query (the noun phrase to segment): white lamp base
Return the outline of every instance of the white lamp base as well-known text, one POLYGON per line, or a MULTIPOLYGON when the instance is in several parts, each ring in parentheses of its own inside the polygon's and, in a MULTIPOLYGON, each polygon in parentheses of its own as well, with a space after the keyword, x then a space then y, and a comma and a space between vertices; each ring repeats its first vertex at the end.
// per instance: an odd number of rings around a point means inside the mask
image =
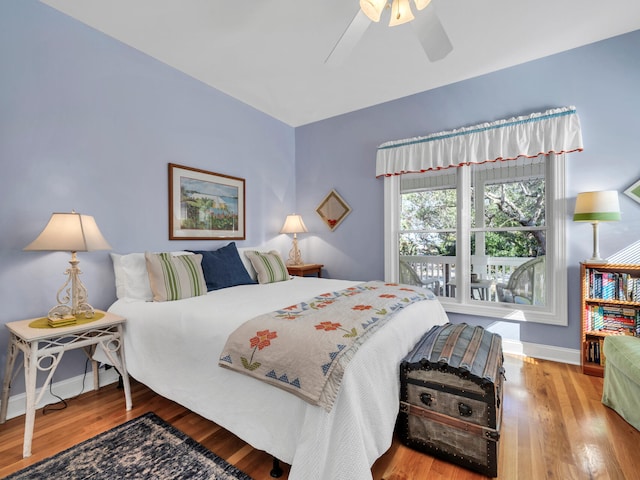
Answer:
POLYGON ((86 288, 78 277, 82 273, 78 267, 79 261, 77 258, 76 252, 72 252, 72 257, 69 262, 71 266, 64 273, 69 276, 66 281, 58 291, 56 297, 58 304, 50 309, 48 313, 48 318, 53 321, 82 315, 86 318, 92 318, 95 313, 94 308, 87 303, 88 294, 86 288))
POLYGON ((609 262, 605 259, 599 258, 591 258, 584 261, 586 263, 590 263, 597 264, 595 263, 605 264, 609 262))
POLYGON ((296 234, 294 233, 293 241, 293 245, 289 253, 288 261, 287 259, 286 264, 291 266, 299 265, 303 264, 301 253, 298 247, 297 238, 296 234))
POLYGON ((598 222, 592 222, 593 230, 593 253, 592 258, 585 262, 592 263, 608 263, 607 260, 600 257, 599 248, 598 226, 598 222))

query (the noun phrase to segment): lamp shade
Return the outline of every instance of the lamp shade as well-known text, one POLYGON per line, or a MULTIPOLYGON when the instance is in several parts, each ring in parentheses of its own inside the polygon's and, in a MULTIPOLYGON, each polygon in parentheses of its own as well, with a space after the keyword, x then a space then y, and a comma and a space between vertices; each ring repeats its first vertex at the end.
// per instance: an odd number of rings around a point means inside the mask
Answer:
POLYGON ((282 228, 280 233, 304 233, 308 232, 306 227, 301 216, 296 214, 288 215, 282 228))
POLYGON ((415 3, 418 10, 422 10, 428 6, 431 1, 432 0, 414 0, 415 3))
POLYGON ((68 251, 72 252, 102 250, 110 250, 111 247, 101 233, 93 217, 88 215, 84 215, 74 212, 69 213, 53 213, 48 223, 38 237, 23 250, 32 251, 68 251))
POLYGON ((382 12, 388 0, 360 0, 360 5, 361 9, 369 19, 375 22, 379 22, 382 12))
POLYGON ((576 200, 576 205, 573 220, 579 222, 590 222, 592 223, 606 221, 619 221, 621 218, 617 191, 593 191, 579 193, 576 200))
POLYGON ((395 26, 403 24, 413 20, 415 18, 413 14, 408 0, 393 0, 390 21, 388 26, 395 26))

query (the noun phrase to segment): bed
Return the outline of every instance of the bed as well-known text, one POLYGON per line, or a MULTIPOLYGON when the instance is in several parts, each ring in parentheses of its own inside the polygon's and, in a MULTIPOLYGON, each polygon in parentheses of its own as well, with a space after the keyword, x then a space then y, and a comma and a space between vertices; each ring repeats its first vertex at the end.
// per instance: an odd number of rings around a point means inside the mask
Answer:
MULTIPOLYGON (((291 465, 289 480, 334 479, 369 479, 371 465, 390 447, 399 404, 398 364, 422 334, 434 325, 447 322, 446 314, 437 299, 421 301, 404 308, 364 343, 348 364, 338 394, 330 411, 314 406, 283 390, 218 366, 219 356, 230 333, 247 320, 324 293, 354 286, 361 282, 327 279, 294 277, 286 281, 244 284, 213 290, 203 295, 172 301, 150 301, 146 298, 135 298, 122 291, 122 271, 117 270, 127 257, 113 258, 120 297, 108 310, 127 318, 124 336, 127 367, 130 375, 164 397, 175 401, 232 432, 257 449, 262 450, 291 465)), ((245 259, 241 258, 253 280, 257 274, 245 259)))

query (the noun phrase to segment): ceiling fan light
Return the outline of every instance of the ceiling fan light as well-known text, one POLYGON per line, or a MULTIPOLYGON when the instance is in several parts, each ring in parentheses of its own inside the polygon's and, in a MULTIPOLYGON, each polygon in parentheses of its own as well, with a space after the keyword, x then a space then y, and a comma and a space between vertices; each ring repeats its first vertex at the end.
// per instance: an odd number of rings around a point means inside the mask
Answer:
POLYGON ((422 10, 428 6, 431 1, 432 0, 414 0, 416 7, 418 10, 422 10))
POLYGON ((363 12, 369 19, 375 22, 379 22, 382 12, 388 0, 360 0, 360 7, 363 12))
POLYGON ((409 0, 393 0, 392 7, 391 16, 389 26, 395 26, 403 24, 413 20, 415 18, 412 12, 410 7, 409 0))

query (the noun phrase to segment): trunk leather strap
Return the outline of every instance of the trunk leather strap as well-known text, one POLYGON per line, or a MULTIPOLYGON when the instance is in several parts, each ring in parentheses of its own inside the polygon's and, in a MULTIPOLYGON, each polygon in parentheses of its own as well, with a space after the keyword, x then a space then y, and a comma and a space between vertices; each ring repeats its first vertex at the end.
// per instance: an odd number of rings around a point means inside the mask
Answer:
POLYGON ((499 442, 500 435, 497 430, 479 425, 433 411, 402 401, 400 403, 400 412, 424 418, 462 430, 478 436, 482 436, 488 440, 499 442))

